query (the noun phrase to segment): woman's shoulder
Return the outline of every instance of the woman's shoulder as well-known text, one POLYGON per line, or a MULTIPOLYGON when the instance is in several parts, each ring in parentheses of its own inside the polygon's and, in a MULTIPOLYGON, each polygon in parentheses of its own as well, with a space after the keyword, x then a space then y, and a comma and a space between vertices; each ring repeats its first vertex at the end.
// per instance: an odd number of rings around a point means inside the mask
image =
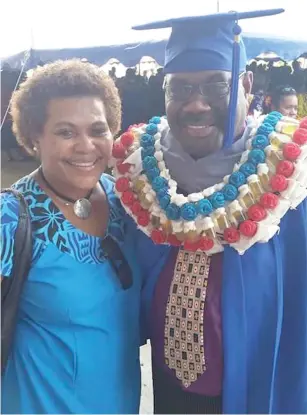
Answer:
POLYGON ((10 276, 12 270, 13 262, 14 243, 15 235, 19 220, 20 202, 19 196, 15 193, 17 192, 21 193, 24 197, 25 193, 23 190, 22 183, 28 183, 28 177, 26 176, 15 183, 8 189, 1 191, 0 199, 1 217, 1 238, 2 242, 1 247, 1 276, 10 276))
POLYGON ((111 175, 107 173, 103 173, 100 179, 104 186, 108 186, 109 190, 111 191, 114 187, 115 182, 115 178, 111 175))
POLYGON ((31 174, 25 176, 21 178, 11 185, 11 188, 21 193, 26 197, 29 191, 30 192, 37 193, 39 190, 39 186, 38 184, 33 177, 33 176, 32 172, 31 174))
POLYGON ((18 221, 19 209, 19 200, 17 196, 16 196, 11 192, 1 192, 0 200, 1 218, 1 224, 7 224, 11 222, 16 222, 18 221))
POLYGON ((20 179, 13 184, 8 188, 1 191, 0 199, 1 211, 1 218, 2 224, 17 222, 19 213, 19 207, 20 201, 16 192, 21 193, 26 198, 26 194, 31 186, 33 187, 33 179, 30 178, 30 176, 25 176, 20 179))
POLYGON ((123 243, 125 241, 125 237, 127 229, 127 215, 124 209, 121 204, 119 199, 115 192, 114 186, 115 184, 115 178, 108 174, 103 174, 100 180, 105 191, 108 200, 109 208, 109 232, 114 239, 119 243, 123 243))
POLYGON ((115 192, 115 181, 114 177, 108 174, 103 174, 100 179, 100 181, 103 187, 108 199, 109 204, 111 208, 114 208, 120 211, 121 210, 123 211, 119 202, 119 200, 115 192))
POLYGON ((117 217, 118 216, 124 217, 125 213, 125 211, 121 204, 119 199, 115 192, 115 181, 114 177, 108 174, 103 174, 100 180, 107 196, 111 213, 110 211, 111 215, 115 213, 117 217))

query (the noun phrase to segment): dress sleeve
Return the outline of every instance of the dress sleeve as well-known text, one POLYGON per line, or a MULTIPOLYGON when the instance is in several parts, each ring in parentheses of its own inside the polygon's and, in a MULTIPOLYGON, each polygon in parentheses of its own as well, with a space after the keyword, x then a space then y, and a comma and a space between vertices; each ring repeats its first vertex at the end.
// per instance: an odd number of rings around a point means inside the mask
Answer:
POLYGON ((0 197, 1 219, 1 275, 4 277, 10 277, 12 271, 13 261, 14 243, 16 228, 17 230, 19 211, 19 202, 13 194, 7 193, 2 193, 0 197))

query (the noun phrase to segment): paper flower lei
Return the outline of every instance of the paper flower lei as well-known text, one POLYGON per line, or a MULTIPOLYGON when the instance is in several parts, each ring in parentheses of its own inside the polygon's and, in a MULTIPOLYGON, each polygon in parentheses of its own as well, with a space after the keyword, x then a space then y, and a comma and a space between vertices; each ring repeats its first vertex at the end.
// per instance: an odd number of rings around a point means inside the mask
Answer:
POLYGON ((201 250, 211 254, 222 251, 223 245, 228 244, 242 254, 256 242, 267 242, 278 232, 280 220, 289 209, 295 209, 307 196, 307 117, 300 122, 272 111, 268 116, 260 118, 255 126, 252 138, 247 142, 246 149, 231 175, 225 177, 222 182, 204 190, 187 196, 177 193, 177 184, 166 167, 160 142, 161 135, 169 128, 165 117, 153 117, 147 125, 143 124, 131 126, 114 144, 112 163, 116 180, 115 190, 128 214, 133 217, 141 230, 151 237, 155 243, 182 246, 189 250, 201 250))

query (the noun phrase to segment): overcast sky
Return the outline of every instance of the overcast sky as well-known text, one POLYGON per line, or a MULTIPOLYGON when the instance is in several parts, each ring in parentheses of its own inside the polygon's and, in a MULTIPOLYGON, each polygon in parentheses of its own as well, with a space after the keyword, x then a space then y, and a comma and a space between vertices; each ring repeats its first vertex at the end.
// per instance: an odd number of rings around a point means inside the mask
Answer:
MULTIPOLYGON (((57 48, 94 46, 123 43, 164 37, 168 35, 168 30, 137 32, 129 29, 132 25, 150 21, 182 16, 207 14, 217 12, 217 0, 159 0, 146 1, 136 0, 79 0, 78 5, 76 0, 4 0, 1 5, 0 44, 0 56, 7 56, 31 48, 57 48)), ((236 10, 241 11, 282 7, 287 10, 283 15, 242 21, 241 26, 245 32, 253 32, 299 39, 307 39, 306 19, 307 5, 307 0, 258 0, 254 2, 245 0, 219 0, 220 11, 236 10)))

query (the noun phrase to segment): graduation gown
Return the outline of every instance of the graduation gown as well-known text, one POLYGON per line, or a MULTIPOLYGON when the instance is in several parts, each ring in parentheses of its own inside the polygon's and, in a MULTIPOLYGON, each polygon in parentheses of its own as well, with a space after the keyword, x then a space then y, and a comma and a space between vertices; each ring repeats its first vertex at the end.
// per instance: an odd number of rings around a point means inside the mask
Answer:
MULTIPOLYGON (((223 413, 307 413, 307 202, 306 200, 295 209, 287 213, 280 223, 280 233, 264 244, 257 243, 241 256, 231 247, 225 246, 223 262, 222 309, 224 364, 223 387, 223 413)), ((152 270, 143 290, 143 338, 150 338, 149 316, 156 282, 170 252, 166 249, 161 259, 152 270)))

